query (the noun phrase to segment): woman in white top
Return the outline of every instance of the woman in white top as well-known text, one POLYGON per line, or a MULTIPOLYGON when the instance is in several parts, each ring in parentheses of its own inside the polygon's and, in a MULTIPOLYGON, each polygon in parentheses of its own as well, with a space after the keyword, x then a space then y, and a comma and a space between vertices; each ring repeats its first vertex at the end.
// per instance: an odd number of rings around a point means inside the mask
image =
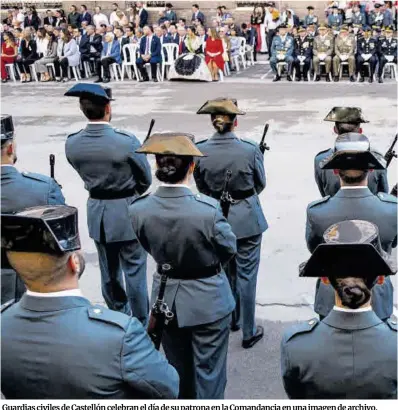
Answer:
POLYGON ((41 74, 41 81, 46 82, 50 81, 50 76, 46 65, 54 62, 54 61, 57 56, 57 43, 55 35, 49 32, 46 35, 46 40, 47 46, 45 50, 41 59, 35 62, 35 66, 36 72, 41 74))
POLYGON ((37 51, 38 55, 40 58, 43 57, 46 51, 48 43, 48 39, 46 39, 46 30, 43 28, 39 28, 36 34, 36 39, 37 51))

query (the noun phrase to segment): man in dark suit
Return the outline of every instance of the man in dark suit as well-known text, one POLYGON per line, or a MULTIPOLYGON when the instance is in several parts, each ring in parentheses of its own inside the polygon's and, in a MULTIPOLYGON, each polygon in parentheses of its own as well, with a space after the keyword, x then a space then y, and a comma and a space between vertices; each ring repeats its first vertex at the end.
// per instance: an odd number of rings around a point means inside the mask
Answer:
POLYGON ((250 26, 244 22, 241 26, 242 30, 242 35, 246 40, 246 45, 252 47, 253 51, 254 62, 255 61, 257 61, 257 46, 256 48, 257 42, 257 37, 258 35, 256 30, 251 26, 250 26))
POLYGON ((56 23, 56 19, 53 14, 52 10, 47 10, 46 12, 46 16, 43 21, 44 23, 42 24, 55 27, 56 23))
POLYGON ((92 21, 92 17, 90 13, 87 12, 87 8, 86 5, 81 5, 80 8, 81 16, 81 20, 82 24, 85 20, 87 23, 87 25, 91 25, 92 21))
POLYGON ((194 23, 198 21, 199 21, 202 26, 204 26, 205 20, 205 15, 200 11, 199 6, 198 4, 193 4, 192 7, 192 12, 193 12, 191 21, 194 23))
POLYGON ((144 36, 140 43, 140 56, 137 60, 137 66, 139 69, 142 77, 141 82, 145 81, 149 81, 147 70, 146 72, 145 64, 149 63, 151 67, 151 73, 153 82, 158 82, 157 75, 157 65, 161 63, 162 59, 161 52, 161 43, 159 38, 153 34, 153 28, 150 26, 144 26, 144 36))
POLYGON ((25 17, 24 24, 24 28, 31 27, 32 27, 37 31, 39 27, 41 22, 36 10, 35 7, 29 7, 27 12, 27 16, 25 17))
POLYGON ((147 25, 148 21, 148 16, 149 18, 148 12, 144 9, 144 5, 143 2, 137 2, 136 4, 138 12, 139 19, 139 26, 142 28, 147 25))
MULTIPOLYGON (((347 133, 337 138, 333 155, 321 162, 321 168, 333 170, 339 176, 341 187, 334 197, 328 196, 309 205, 307 209, 306 238, 308 250, 312 253, 322 241, 323 234, 328 227, 337 222, 353 219, 362 220, 374 223, 378 228, 382 247, 385 252, 391 253, 392 248, 397 247, 397 198, 389 194, 381 193, 374 195, 368 187, 368 176, 373 170, 385 168, 386 163, 383 157, 379 154, 370 150, 369 140, 364 135, 356 133, 347 133)), ((380 319, 385 320, 391 316, 393 309, 393 289, 391 281, 387 279, 383 285, 377 285, 373 288, 372 299, 373 309, 380 319)), ((328 315, 334 304, 334 293, 332 288, 318 281, 316 291, 314 309, 322 318, 328 315)))
POLYGON ((186 30, 184 26, 179 26, 178 29, 178 42, 177 42, 179 49, 178 53, 179 55, 187 53, 188 50, 185 43, 186 35, 186 30))
POLYGON ((94 26, 90 25, 91 26, 87 26, 87 34, 82 36, 80 42, 79 46, 79 50, 81 54, 81 62, 89 61, 94 63, 94 67, 97 67, 97 62, 101 57, 101 53, 103 48, 102 37, 100 34, 96 34, 94 26))
POLYGON ((168 31, 169 31, 169 36, 171 44, 172 43, 179 44, 179 36, 177 32, 177 28, 175 24, 171 24, 168 31))
POLYGON ((123 28, 121 27, 119 27, 114 30, 114 32, 115 36, 120 45, 121 57, 123 61, 123 46, 130 43, 129 38, 124 35, 125 34, 123 28))

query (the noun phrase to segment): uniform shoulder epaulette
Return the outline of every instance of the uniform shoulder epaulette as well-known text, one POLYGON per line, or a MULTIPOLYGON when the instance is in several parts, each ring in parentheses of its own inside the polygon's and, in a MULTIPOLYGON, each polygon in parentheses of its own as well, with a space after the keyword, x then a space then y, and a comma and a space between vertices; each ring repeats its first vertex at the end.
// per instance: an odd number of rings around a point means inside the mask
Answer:
POLYGON ((207 142, 208 142, 209 139, 207 138, 208 139, 204 139, 195 143, 196 145, 201 144, 207 142))
POLYGON ((302 334, 308 333, 314 330, 319 323, 320 323, 319 319, 315 318, 312 319, 293 326, 286 331, 284 337, 284 341, 287 342, 297 335, 302 334))
POLYGON ((13 305, 15 304, 15 300, 13 299, 1 305, 0 309, 0 313, 3 313, 9 308, 13 305))
POLYGON ((34 180, 47 183, 51 181, 51 178, 48 176, 42 174, 27 172, 25 171, 21 173, 23 176, 34 180))
POLYGON ((218 204, 218 201, 215 199, 203 194, 197 194, 196 193, 195 198, 198 202, 204 203, 208 205, 214 207, 212 208, 217 208, 218 204))
POLYGON ((239 139, 243 142, 251 145, 256 147, 259 145, 256 142, 250 139, 246 139, 246 138, 244 139, 239 139))
POLYGON ((146 198, 151 195, 151 192, 147 192, 149 193, 146 193, 142 195, 137 197, 133 200, 132 204, 137 202, 145 198, 146 198))
POLYGON ((315 157, 315 158, 319 158, 318 157, 328 153, 331 149, 329 148, 327 149, 326 149, 317 153, 315 157))
POLYGON ((394 319, 389 318, 386 322, 391 329, 396 332, 397 332, 397 321, 394 319))
POLYGON ((379 199, 383 201, 384 202, 392 203, 397 204, 398 202, 398 198, 393 195, 387 193, 379 192, 377 195, 379 199))
POLYGON ((132 134, 125 130, 124 130, 117 128, 114 127, 113 130, 117 133, 122 134, 131 138, 132 136, 132 134))
POLYGON ((329 196, 326 196, 310 203, 308 206, 308 208, 311 208, 320 204, 327 202, 331 197, 331 196, 327 195, 329 196))
POLYGON ((108 309, 102 306, 95 305, 88 308, 88 315, 90 319, 100 321, 118 326, 124 330, 126 330, 131 317, 119 312, 108 309))
POLYGON ((67 138, 67 139, 78 134, 84 130, 82 129, 78 131, 68 135, 67 138))

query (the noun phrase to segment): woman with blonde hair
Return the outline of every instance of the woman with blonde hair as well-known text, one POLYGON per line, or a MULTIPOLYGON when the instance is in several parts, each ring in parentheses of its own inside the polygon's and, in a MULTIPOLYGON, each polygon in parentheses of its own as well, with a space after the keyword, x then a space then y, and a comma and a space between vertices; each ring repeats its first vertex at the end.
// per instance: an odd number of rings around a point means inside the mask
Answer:
POLYGON ((206 53, 205 60, 208 67, 212 76, 213 81, 219 81, 219 76, 218 72, 219 70, 223 71, 225 63, 223 57, 224 49, 223 42, 217 32, 215 28, 208 28, 208 38, 206 41, 206 53))

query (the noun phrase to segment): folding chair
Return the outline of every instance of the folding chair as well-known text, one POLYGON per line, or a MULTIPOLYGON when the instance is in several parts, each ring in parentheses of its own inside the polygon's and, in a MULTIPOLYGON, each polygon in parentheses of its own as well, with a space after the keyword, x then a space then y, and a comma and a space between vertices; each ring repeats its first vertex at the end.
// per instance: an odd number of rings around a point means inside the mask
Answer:
POLYGON ((139 48, 138 44, 125 44, 122 50, 123 54, 123 58, 121 74, 121 80, 124 81, 126 71, 129 79, 132 80, 132 74, 131 67, 133 68, 136 79, 138 82, 139 78, 138 69, 136 61, 137 59, 137 53, 139 48))
POLYGON ((176 58, 178 54, 178 45, 174 43, 167 43, 162 45, 162 63, 161 78, 163 82, 165 77, 166 72, 166 68, 171 66, 174 65, 176 58))

